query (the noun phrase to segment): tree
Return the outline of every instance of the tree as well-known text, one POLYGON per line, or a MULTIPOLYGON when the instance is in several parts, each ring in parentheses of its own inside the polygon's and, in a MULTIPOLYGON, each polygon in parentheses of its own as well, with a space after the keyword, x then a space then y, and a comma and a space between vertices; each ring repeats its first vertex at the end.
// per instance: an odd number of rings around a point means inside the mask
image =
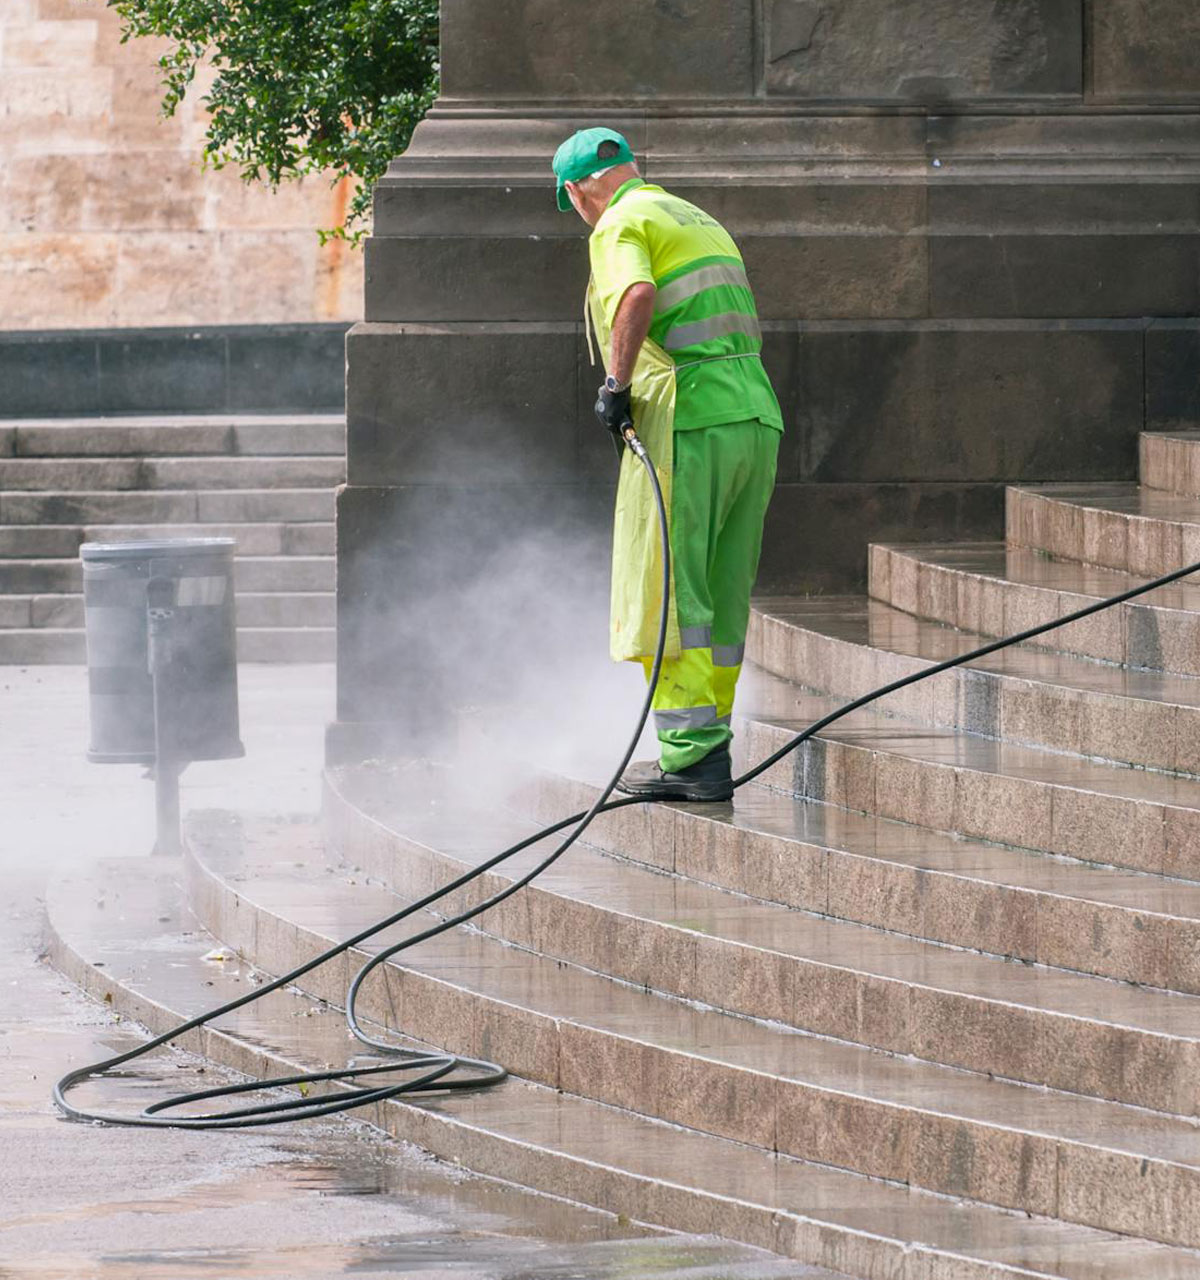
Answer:
POLYGON ((172 116, 192 85, 199 65, 206 58, 216 73, 211 89, 202 99, 211 114, 204 149, 205 162, 215 168, 237 164, 245 181, 265 180, 274 188, 283 181, 323 171, 359 179, 343 227, 319 230, 323 241, 331 235, 359 239, 370 206, 371 185, 404 148, 438 92, 438 0, 109 0, 122 19, 122 42, 141 36, 166 37, 174 46, 158 59, 164 82, 163 114, 172 116))

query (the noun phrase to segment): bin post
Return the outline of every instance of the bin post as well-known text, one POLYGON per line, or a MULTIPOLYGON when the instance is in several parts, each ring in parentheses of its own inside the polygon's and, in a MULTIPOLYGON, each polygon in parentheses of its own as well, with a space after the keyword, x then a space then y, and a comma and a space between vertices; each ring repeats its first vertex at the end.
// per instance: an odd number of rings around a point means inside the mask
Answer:
POLYGON ((173 631, 175 595, 175 584, 170 578, 152 577, 147 584, 147 655, 153 690, 153 712, 155 755, 154 770, 156 805, 156 839, 153 853, 178 857, 182 852, 180 790, 179 781, 184 765, 179 761, 174 741, 174 720, 171 691, 172 669, 175 660, 173 631))

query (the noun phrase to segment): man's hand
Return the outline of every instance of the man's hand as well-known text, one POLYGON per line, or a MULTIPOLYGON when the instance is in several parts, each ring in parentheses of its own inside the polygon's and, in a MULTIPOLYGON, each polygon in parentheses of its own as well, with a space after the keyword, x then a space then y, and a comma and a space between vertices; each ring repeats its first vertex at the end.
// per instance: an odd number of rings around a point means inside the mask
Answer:
POLYGON ((607 382, 599 388, 595 411, 600 422, 616 435, 620 435, 624 427, 632 422, 631 399, 631 386, 615 389, 607 382))

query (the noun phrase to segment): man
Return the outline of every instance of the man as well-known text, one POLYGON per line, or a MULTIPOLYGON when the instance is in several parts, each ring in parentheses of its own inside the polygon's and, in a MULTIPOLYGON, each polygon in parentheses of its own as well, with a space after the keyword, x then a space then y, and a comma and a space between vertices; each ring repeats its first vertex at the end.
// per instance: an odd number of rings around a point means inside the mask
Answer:
MULTIPOLYGON (((739 251, 720 223, 693 205, 642 179, 627 141, 613 130, 595 128, 579 131, 561 145, 553 160, 559 210, 574 208, 591 227, 589 309, 608 372, 595 410, 613 434, 631 417, 656 466, 668 504, 673 577, 667 653, 652 701, 661 759, 631 766, 618 785, 622 792, 651 799, 724 800, 731 798, 730 722, 762 540, 763 522, 774 483, 782 416, 761 361, 761 336, 752 294, 739 251)), ((648 478, 629 452, 623 457, 615 520, 611 649, 615 660, 639 660, 650 674, 662 601, 657 523, 648 478)))

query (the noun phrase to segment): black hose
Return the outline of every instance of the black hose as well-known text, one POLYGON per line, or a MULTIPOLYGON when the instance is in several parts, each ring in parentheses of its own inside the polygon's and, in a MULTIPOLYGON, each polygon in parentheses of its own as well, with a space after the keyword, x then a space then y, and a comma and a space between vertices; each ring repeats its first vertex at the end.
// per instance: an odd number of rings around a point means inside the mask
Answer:
POLYGON ((501 1082, 508 1075, 504 1067, 470 1058, 408 1050, 370 1037, 361 1029, 354 1006, 364 978, 392 955, 465 922, 517 892, 561 857, 580 837, 599 812, 641 802, 635 797, 607 803, 633 754, 649 716, 665 650, 669 610, 671 560, 667 515, 661 487, 651 459, 630 425, 625 438, 649 475, 657 510, 663 563, 661 607, 655 657, 637 726, 614 773, 591 808, 523 839, 447 884, 268 983, 185 1022, 128 1051, 67 1073, 54 1087, 53 1099, 67 1119, 132 1127, 208 1129, 249 1128, 328 1115, 407 1094, 437 1090, 478 1088, 501 1082), (85 1110, 67 1101, 67 1093, 85 1080, 100 1076, 288 985, 374 935, 428 907, 534 843, 574 826, 564 840, 530 872, 488 899, 373 956, 358 972, 348 992, 346 1016, 353 1035, 377 1052, 398 1059, 389 1063, 257 1080, 175 1095, 150 1105, 137 1115, 85 1110), (255 1094, 281 1087, 299 1087, 301 1096, 234 1109, 183 1116, 165 1116, 160 1114, 211 1099, 255 1094), (360 1078, 398 1072, 420 1073, 403 1081, 371 1087, 357 1085, 360 1078), (331 1082, 349 1083, 349 1091, 308 1096, 308 1086, 331 1082))
MULTIPOLYGON (((185 1022, 129 1051, 67 1073, 54 1087, 53 1100, 68 1119, 127 1126, 213 1129, 253 1127, 333 1114, 406 1094, 437 1090, 478 1088, 502 1082, 508 1073, 498 1065, 464 1057, 407 1050, 367 1036, 357 1019, 356 1004, 363 982, 375 968, 402 951, 467 922, 525 887, 575 844, 597 815, 644 802, 641 797, 609 799, 631 758, 646 723, 663 662, 669 608, 670 560, 667 515, 659 480, 644 447, 631 429, 625 437, 650 477, 658 514, 663 561, 663 599, 654 661, 637 727, 620 763, 592 806, 535 832, 416 901, 263 986, 185 1022), (252 1081, 177 1095, 148 1106, 138 1116, 88 1111, 69 1104, 65 1095, 84 1080, 100 1076, 289 984, 376 934, 430 906, 530 846, 569 828, 574 828, 555 849, 526 874, 483 901, 381 951, 360 968, 348 990, 346 1014, 350 1030, 364 1044, 399 1061, 252 1081), (302 1096, 230 1110, 166 1118, 161 1113, 216 1098, 253 1094, 281 1087, 300 1087, 302 1096), (370 1087, 356 1084, 362 1078, 399 1072, 420 1073, 399 1082, 370 1087), (308 1085, 338 1081, 355 1086, 338 1094, 306 1096, 308 1085)), ((995 641, 880 687, 825 715, 733 782, 735 790, 752 781, 829 725, 886 695, 1122 603, 1200 571, 1198 562, 1052 621, 995 641)))

